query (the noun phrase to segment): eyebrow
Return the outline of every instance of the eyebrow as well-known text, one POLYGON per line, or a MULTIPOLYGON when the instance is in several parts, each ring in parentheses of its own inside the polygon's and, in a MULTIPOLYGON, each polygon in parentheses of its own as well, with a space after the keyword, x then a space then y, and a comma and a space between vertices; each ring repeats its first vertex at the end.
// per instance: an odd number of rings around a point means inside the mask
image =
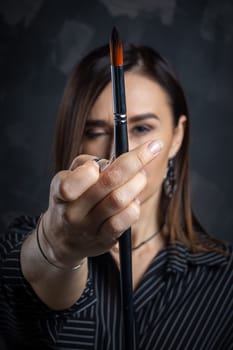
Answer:
POLYGON ((153 113, 148 113, 144 114, 141 114, 133 116, 130 118, 130 122, 136 122, 145 120, 150 119, 154 119, 159 120, 159 117, 153 113))
POLYGON ((104 127, 108 126, 108 123, 106 121, 99 119, 95 119, 97 120, 88 120, 86 121, 86 125, 84 126, 89 127, 104 127))
MULTIPOLYGON (((147 114, 143 114, 135 115, 133 116, 128 119, 128 122, 133 123, 146 120, 148 119, 152 119, 159 120, 159 117, 153 113, 145 113, 147 114)), ((86 127, 104 127, 108 126, 108 123, 106 121, 99 119, 87 120, 86 123, 86 127)))

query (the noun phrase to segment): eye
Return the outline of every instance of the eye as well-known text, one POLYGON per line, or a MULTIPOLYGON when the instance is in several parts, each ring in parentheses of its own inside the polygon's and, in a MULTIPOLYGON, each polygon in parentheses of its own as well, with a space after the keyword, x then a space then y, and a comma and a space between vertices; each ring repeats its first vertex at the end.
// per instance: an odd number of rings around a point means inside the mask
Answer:
POLYGON ((136 125, 131 129, 131 133, 133 133, 135 135, 143 135, 149 133, 152 129, 152 127, 148 125, 136 125))
POLYGON ((106 130, 99 128, 90 128, 86 130, 85 130, 84 134, 86 138, 90 139, 94 139, 100 137, 105 136, 109 134, 106 130))

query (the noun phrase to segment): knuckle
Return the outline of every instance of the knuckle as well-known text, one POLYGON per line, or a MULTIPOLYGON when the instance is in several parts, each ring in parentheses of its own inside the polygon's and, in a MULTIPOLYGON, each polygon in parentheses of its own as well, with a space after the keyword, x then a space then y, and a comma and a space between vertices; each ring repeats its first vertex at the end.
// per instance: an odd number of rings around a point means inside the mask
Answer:
POLYGON ((124 207, 125 200, 122 193, 119 191, 113 191, 109 196, 109 203, 112 208, 120 209, 124 207))
POLYGON ((61 198, 68 201, 72 201, 77 199, 83 191, 93 185, 98 181, 99 177, 99 172, 97 167, 91 162, 89 162, 78 168, 75 172, 69 171, 66 176, 61 176, 61 177, 58 183, 58 192, 61 198))
POLYGON ((111 217, 108 220, 107 225, 110 231, 118 234, 126 230, 130 225, 138 220, 140 216, 140 207, 136 202, 132 202, 128 207, 121 212, 121 213, 111 217))
POLYGON ((135 201, 133 202, 129 205, 127 209, 128 209, 128 213, 129 219, 130 221, 134 222, 138 220, 140 216, 140 207, 135 201))
POLYGON ((72 187, 67 179, 60 181, 59 191, 60 195, 60 196, 66 200, 68 200, 72 199, 72 187))
POLYGON ((97 181, 99 177, 99 171, 98 166, 97 168, 93 161, 91 161, 86 163, 82 166, 87 168, 88 176, 92 183, 93 181, 93 183, 97 182, 97 181))
POLYGON ((140 166, 143 167, 145 166, 148 160, 145 154, 144 149, 139 149, 136 153, 137 161, 138 161, 140 166))
POLYGON ((123 222, 123 220, 121 220, 120 216, 111 216, 113 217, 109 218, 108 223, 108 227, 109 225, 110 230, 116 234, 117 233, 123 232, 125 230, 125 226, 123 222))
POLYGON ((143 189, 147 183, 147 176, 141 172, 139 173, 138 174, 139 179, 139 183, 143 189))
POLYGON ((57 188, 60 184, 66 177, 67 173, 67 171, 61 171, 57 173, 56 173, 53 178, 51 183, 51 187, 53 188, 57 188))
POLYGON ((73 160, 70 166, 70 167, 71 170, 75 170, 78 166, 79 167, 83 165, 91 159, 92 159, 91 156, 85 154, 81 154, 81 155, 76 156, 73 160))
POLYGON ((72 161, 69 168, 71 170, 73 170, 80 165, 80 156, 76 157, 72 160, 72 161))
POLYGON ((116 187, 120 183, 122 179, 122 175, 120 169, 115 169, 108 170, 103 173, 101 178, 101 182, 103 186, 108 188, 112 188, 116 187))
POLYGON ((51 193, 54 198, 62 196, 62 197, 66 198, 67 194, 66 182, 67 182, 68 171, 60 171, 54 176, 51 183, 50 190, 51 193))
POLYGON ((79 155, 75 158, 79 165, 81 165, 85 163, 85 161, 86 163, 88 159, 89 161, 89 156, 85 154, 81 154, 79 155))

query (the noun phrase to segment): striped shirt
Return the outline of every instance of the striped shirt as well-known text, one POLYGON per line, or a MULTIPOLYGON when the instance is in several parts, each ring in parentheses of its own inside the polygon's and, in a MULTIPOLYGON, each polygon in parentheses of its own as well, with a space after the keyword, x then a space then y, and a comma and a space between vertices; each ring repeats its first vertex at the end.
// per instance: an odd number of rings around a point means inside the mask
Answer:
MULTIPOLYGON (((135 312, 137 340, 137 349, 150 350, 228 350, 233 349, 233 256, 231 247, 226 248, 231 253, 227 256, 213 252, 191 253, 180 241, 175 245, 169 245, 156 256, 144 276, 133 296, 135 312)), ((118 269, 109 253, 89 259, 89 273, 86 287, 80 299, 71 308, 61 311, 54 311, 48 308, 37 296, 24 278, 21 272, 19 258, 21 246, 24 239, 35 226, 36 220, 23 216, 1 241, 0 248, 1 265, 0 296, 0 333, 8 345, 9 349, 72 350, 119 350, 123 349, 121 309, 120 304, 120 278, 118 269)))

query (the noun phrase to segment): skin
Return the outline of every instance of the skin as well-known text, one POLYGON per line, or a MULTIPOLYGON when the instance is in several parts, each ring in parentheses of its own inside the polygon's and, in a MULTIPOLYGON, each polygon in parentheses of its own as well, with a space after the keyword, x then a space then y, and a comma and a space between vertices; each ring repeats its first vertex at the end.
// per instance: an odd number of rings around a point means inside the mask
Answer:
MULTIPOLYGON (((40 241, 43 250, 51 261, 63 266, 74 266, 81 263, 81 268, 76 271, 65 271, 54 267, 46 262, 39 252, 34 231, 24 242, 21 253, 21 265, 23 274, 41 300, 53 309, 59 310, 71 306, 81 295, 85 287, 87 276, 87 257, 101 254, 109 250, 118 265, 119 263, 118 253, 114 249, 118 238, 128 227, 132 225, 132 246, 136 245, 158 230, 156 214, 162 184, 166 171, 168 159, 174 157, 181 145, 184 131, 185 116, 180 116, 177 128, 173 127, 171 110, 168 97, 160 86, 146 77, 128 72, 125 77, 128 122, 129 144, 130 152, 121 156, 109 164, 104 170, 100 172, 100 165, 92 160, 97 157, 109 158, 112 152, 113 139, 112 94, 110 84, 103 90, 93 107, 88 120, 82 145, 82 155, 75 158, 69 170, 62 171, 55 175, 51 183, 49 205, 38 228, 40 241)), ((133 287, 136 288, 151 261, 165 243, 159 235, 141 248, 133 253, 133 287)))

